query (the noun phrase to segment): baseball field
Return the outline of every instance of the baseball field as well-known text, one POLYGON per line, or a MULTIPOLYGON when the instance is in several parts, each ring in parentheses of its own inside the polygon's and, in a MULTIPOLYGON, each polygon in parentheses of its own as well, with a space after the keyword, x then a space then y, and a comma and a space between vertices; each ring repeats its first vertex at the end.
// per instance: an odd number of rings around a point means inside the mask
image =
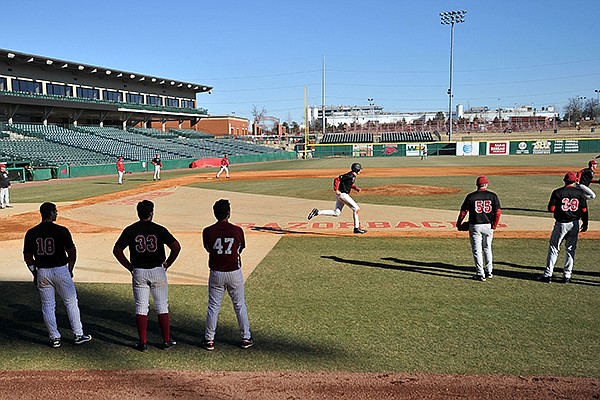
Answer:
MULTIPOLYGON (((0 222, 4 267, 0 272, 0 385, 3 399, 63 398, 140 399, 377 399, 381 398, 438 399, 587 399, 600 397, 600 272, 598 265, 600 238, 600 210, 597 199, 590 201, 590 230, 580 234, 571 284, 537 282, 536 277, 542 273, 553 220, 545 208, 552 189, 561 186, 564 172, 582 169, 596 153, 541 156, 433 157, 423 161, 408 157, 358 159, 365 168, 355 183, 364 190, 352 196, 361 207, 360 216, 366 235, 352 235, 352 212, 345 208, 339 218, 319 216, 309 221, 305 218, 312 208, 334 208, 333 179, 357 159, 344 158, 303 160, 230 166, 231 179, 214 179, 216 169, 164 171, 162 181, 153 182, 151 173, 126 175, 125 185, 116 185, 116 176, 16 184, 10 189, 12 209, 0 210, 0 222), (155 221, 169 228, 183 245, 180 257, 168 271, 172 334, 179 344, 166 352, 161 349, 156 313, 149 313, 149 351, 142 354, 131 347, 137 340, 129 273, 116 262, 110 250, 122 229, 136 220, 135 204, 145 198, 156 204, 155 221), (61 302, 57 306, 58 322, 65 341, 60 349, 50 349, 41 314, 39 295, 22 260, 22 240, 26 230, 39 222, 38 206, 46 200, 58 203, 58 223, 71 229, 78 251, 75 278, 84 328, 95 340, 77 348, 70 341, 69 325, 61 302), (201 350, 207 301, 207 258, 200 240, 201 228, 213 223, 212 204, 222 197, 232 201, 232 221, 244 228, 248 245, 242 256, 250 324, 257 345, 247 350, 239 349, 236 319, 229 298, 223 300, 214 352, 201 350), (484 282, 471 281, 474 269, 467 233, 457 231, 453 225, 464 196, 474 189, 477 175, 488 175, 491 189, 501 197, 502 217, 494 239, 494 278, 484 282)), ((561 277, 564 248, 554 274, 561 277)), ((591 185, 600 194, 600 184, 591 185)))

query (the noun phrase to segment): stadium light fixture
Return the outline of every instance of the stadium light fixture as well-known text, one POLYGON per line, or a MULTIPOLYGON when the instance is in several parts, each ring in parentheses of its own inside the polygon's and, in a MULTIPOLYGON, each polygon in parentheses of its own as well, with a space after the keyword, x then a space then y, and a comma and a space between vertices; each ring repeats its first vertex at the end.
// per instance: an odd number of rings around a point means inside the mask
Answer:
POLYGON ((165 83, 165 80, 161 80, 159 83, 160 85, 161 83, 161 85, 165 83))
POLYGON ((52 65, 53 64, 53 60, 46 60, 46 64, 48 65, 52 65))
POLYGON ((157 79, 156 78, 152 78, 151 80, 153 83, 157 81, 157 79))
POLYGON ((141 81, 145 81, 145 77, 142 77, 138 80, 141 81))
POLYGON ((133 79, 137 76, 134 74, 130 74, 130 78, 133 79))
POLYGON ((95 68, 90 71, 92 73, 96 73, 97 72, 97 68, 95 68))
POLYGON ((180 83, 176 86, 178 87, 182 87, 183 85, 183 83, 180 83))
POLYGON ((29 63, 34 61, 34 59, 35 58, 31 57, 25 62, 29 63))
POLYGON ((111 70, 107 70, 105 71, 106 75, 109 75, 113 72, 111 70))
POLYGON ((13 53, 7 53, 7 57, 11 59, 15 58, 15 54, 13 53))
POLYGON ((170 82, 171 85, 175 85, 175 82, 173 81, 170 82))
POLYGON ((457 23, 465 23, 465 18, 466 10, 455 11, 443 12, 439 14, 441 21, 441 25, 451 25, 451 35, 450 58, 450 71, 449 88, 447 92, 449 99, 448 126, 450 127, 448 129, 449 141, 452 141, 452 118, 453 76, 453 62, 454 40, 454 25, 457 23))
POLYGON ((123 76, 123 73, 120 73, 116 76, 119 78, 123 76))
POLYGON ((63 64, 61 68, 63 68, 63 69, 68 67, 69 66, 68 63, 64 63, 66 64, 63 64))
POLYGON ((82 69, 83 71, 85 67, 83 65, 79 65, 78 68, 78 70, 82 71, 82 69))

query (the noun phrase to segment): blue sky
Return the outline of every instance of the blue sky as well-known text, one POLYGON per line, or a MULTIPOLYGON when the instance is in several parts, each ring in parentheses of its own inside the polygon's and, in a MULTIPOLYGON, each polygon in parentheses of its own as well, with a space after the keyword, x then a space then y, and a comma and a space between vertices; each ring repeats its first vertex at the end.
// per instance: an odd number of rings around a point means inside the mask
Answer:
POLYGON ((283 120, 303 121, 304 87, 308 88, 308 105, 320 105, 323 56, 326 64, 326 105, 367 105, 370 97, 387 111, 448 110, 450 27, 440 24, 439 12, 467 9, 466 22, 455 27, 454 104, 469 106, 508 107, 531 105, 537 108, 553 105, 561 109, 569 98, 581 96, 592 98, 600 87, 600 0, 545 1, 373 0, 369 1, 307 0, 300 1, 262 0, 203 1, 199 0, 146 1, 106 0, 101 2, 71 1, 22 0, 3 3, 3 19, 0 37, 1 48, 214 86, 213 94, 198 95, 198 104, 214 115, 233 114, 250 118, 253 105, 283 120))

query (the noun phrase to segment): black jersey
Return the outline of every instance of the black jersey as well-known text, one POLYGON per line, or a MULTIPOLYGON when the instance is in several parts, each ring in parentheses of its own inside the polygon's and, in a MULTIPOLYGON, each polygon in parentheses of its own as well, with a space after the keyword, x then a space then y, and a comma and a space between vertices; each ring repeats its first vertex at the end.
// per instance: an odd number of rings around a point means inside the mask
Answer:
POLYGON ((0 188, 8 188, 10 185, 10 180, 8 171, 2 171, 4 172, 0 172, 0 188))
POLYGON ((579 183, 586 186, 589 186, 593 179, 594 175, 594 171, 590 168, 586 168, 579 171, 579 183))
POLYGON ((66 265, 68 262, 68 257, 66 250, 75 247, 71 234, 67 228, 56 224, 52 222, 42 222, 27 231, 24 241, 24 254, 33 254, 34 264, 37 268, 52 268, 66 265))
POLYGON ((142 269, 154 268, 162 264, 166 260, 166 255, 164 246, 174 243, 176 239, 166 228, 151 221, 138 221, 124 229, 121 235, 115 244, 116 247, 123 249, 129 247, 130 257, 130 261, 134 268, 144 268, 142 269))
POLYGON ((349 194, 355 183, 356 176, 351 170, 345 174, 338 176, 334 181, 334 189, 339 191, 343 193, 349 194))
POLYGON ((227 221, 218 221, 218 222, 204 229, 202 234, 204 247, 209 253, 209 268, 213 270, 226 272, 227 271, 234 271, 241 268, 241 259, 240 254, 245 247, 245 239, 243 230, 238 226, 232 224, 227 221))
POLYGON ((497 215, 497 211, 501 208, 498 196, 493 192, 486 190, 478 190, 467 195, 461 207, 461 211, 468 211, 469 217, 469 224, 494 224, 497 215))
POLYGON ((571 222, 580 219, 587 210, 587 200, 583 191, 573 186, 565 186, 555 189, 552 193, 548 205, 548 210, 554 213, 555 220, 559 222, 571 222))

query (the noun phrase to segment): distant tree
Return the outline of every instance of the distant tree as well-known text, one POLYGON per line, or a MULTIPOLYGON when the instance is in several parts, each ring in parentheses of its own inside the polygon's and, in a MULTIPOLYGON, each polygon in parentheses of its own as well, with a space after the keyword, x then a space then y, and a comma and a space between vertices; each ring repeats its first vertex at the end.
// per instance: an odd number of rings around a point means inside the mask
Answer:
POLYGON ((251 114, 252 115, 255 122, 257 122, 261 120, 266 114, 267 113, 265 108, 259 109, 260 108, 256 105, 252 105, 251 114))
POLYGON ((564 107, 564 119, 568 120, 569 122, 573 121, 577 121, 581 119, 584 114, 584 104, 583 99, 577 98, 570 98, 567 103, 564 107))
POLYGON ((299 124, 295 121, 292 121, 290 125, 290 132, 293 133, 299 133, 300 128, 299 124))
POLYGON ((597 99, 591 98, 586 101, 584 106, 583 115, 585 118, 589 118, 592 120, 594 120, 600 116, 600 103, 597 99))
POLYGON ((445 117, 443 112, 439 111, 435 114, 434 120, 445 120, 445 117))

